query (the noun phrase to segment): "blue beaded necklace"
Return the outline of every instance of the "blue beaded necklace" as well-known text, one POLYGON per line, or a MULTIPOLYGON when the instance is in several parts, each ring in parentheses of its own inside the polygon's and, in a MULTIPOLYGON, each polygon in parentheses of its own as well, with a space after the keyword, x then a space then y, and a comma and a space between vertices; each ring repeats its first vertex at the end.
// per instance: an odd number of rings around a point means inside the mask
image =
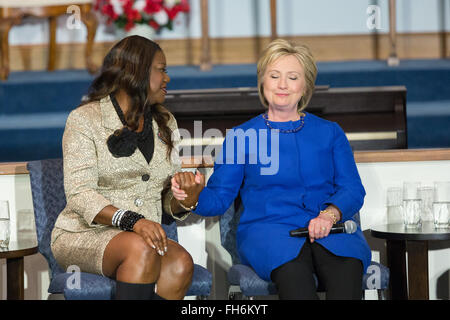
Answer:
POLYGON ((279 130, 280 133, 293 133, 297 132, 303 128, 304 124, 305 114, 303 113, 300 114, 300 122, 299 126, 293 129, 286 130, 277 128, 273 128, 270 124, 268 118, 268 114, 267 112, 263 114, 262 113, 262 118, 264 119, 266 126, 270 128, 271 129, 279 130))

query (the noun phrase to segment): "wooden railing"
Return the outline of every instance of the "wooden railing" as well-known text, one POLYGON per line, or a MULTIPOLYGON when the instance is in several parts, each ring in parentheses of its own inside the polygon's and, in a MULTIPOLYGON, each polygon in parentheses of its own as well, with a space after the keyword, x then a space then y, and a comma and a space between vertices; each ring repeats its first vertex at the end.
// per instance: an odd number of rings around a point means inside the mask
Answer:
MULTIPOLYGON (((209 32, 208 5, 208 0, 201 0, 202 42, 201 40, 202 45, 201 56, 200 69, 204 71, 211 70, 212 65, 211 60, 209 32)), ((397 66, 399 63, 397 52, 396 13, 396 0, 389 0, 389 41, 390 45, 389 56, 387 60, 388 65, 393 66, 397 66)), ((271 40, 278 38, 277 23, 277 0, 270 0, 270 13, 271 35, 271 40)))
MULTIPOLYGON (((208 71, 212 69, 211 57, 211 53, 209 33, 209 20, 208 16, 209 12, 209 5, 208 0, 201 0, 201 28, 202 32, 201 41, 201 47, 200 70, 204 71, 208 71)), ((270 0, 271 24, 271 39, 273 40, 278 37, 277 28, 277 0, 270 0)))
MULTIPOLYGON (((370 151, 355 151, 354 156, 356 163, 366 163, 389 162, 400 162, 423 161, 443 161, 450 160, 450 148, 441 148, 437 149, 406 149, 392 150, 370 151)), ((28 174, 28 170, 26 168, 27 162, 9 162, 7 163, 0 163, 0 175, 28 174)), ((213 168, 213 159, 210 157, 197 158, 191 157, 184 157, 182 160, 182 167, 187 169, 192 168, 213 168)))
POLYGON ((389 27, 390 49, 390 53, 387 62, 389 66, 395 66, 399 65, 399 61, 397 53, 396 31, 396 0, 389 0, 389 27))

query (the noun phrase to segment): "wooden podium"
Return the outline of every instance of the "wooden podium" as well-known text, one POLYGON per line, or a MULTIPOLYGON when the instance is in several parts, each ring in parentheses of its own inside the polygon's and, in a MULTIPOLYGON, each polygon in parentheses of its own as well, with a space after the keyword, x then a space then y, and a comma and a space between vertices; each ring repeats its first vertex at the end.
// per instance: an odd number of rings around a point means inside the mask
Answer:
POLYGON ((92 61, 92 54, 93 44, 98 23, 94 13, 91 12, 92 4, 92 0, 0 0, 0 50, 1 54, 0 67, 0 80, 7 80, 9 73, 9 45, 8 38, 10 29, 15 25, 19 25, 24 17, 30 16, 49 19, 49 43, 48 70, 51 71, 55 70, 56 52, 56 26, 58 16, 68 14, 68 8, 74 4, 80 12, 80 19, 86 25, 87 31, 87 41, 85 53, 87 69, 92 73, 96 72, 97 68, 92 61))

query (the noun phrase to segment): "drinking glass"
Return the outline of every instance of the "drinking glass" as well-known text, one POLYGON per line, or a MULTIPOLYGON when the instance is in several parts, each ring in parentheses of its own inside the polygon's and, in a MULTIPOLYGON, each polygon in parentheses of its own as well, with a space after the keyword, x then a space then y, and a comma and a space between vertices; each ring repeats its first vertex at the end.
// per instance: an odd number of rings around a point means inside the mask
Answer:
POLYGON ((420 182, 404 182, 403 187, 403 221, 406 228, 418 228, 421 224, 421 212, 422 202, 420 198, 419 192, 420 182))
POLYGON ((434 222, 435 228, 448 228, 449 226, 450 214, 450 202, 434 202, 433 205, 433 210, 434 222))
POLYGON ((421 224, 421 202, 423 202, 419 199, 409 199, 403 201, 403 214, 404 224, 406 228, 416 228, 420 226, 421 224))
POLYGON ((421 185, 421 183, 419 182, 413 182, 407 181, 403 183, 403 200, 415 200, 420 199, 419 189, 421 185))
POLYGON ((450 181, 439 181, 434 183, 435 189, 435 196, 434 198, 435 202, 450 202, 450 181))
POLYGON ((421 201, 422 199, 421 205, 422 203, 421 221, 428 221, 430 222, 434 220, 433 212, 434 192, 435 194, 434 187, 429 186, 419 187, 419 194, 421 201))
POLYGON ((10 223, 9 208, 9 204, 7 200, 0 200, 0 248, 6 248, 9 246, 10 236, 10 223))
POLYGON ((403 219, 402 218, 402 201, 403 191, 401 187, 389 187, 387 190, 387 203, 386 201, 387 209, 387 222, 390 223, 401 223, 403 219))
POLYGON ((32 210, 26 209, 16 210, 17 214, 17 230, 20 235, 24 237, 31 236, 35 234, 36 233, 35 229, 35 225, 34 214, 32 210))
POLYGON ((449 214, 450 206, 450 181, 443 181, 441 182, 435 182, 435 194, 434 198, 433 209, 434 223, 436 228, 448 228, 450 221, 450 212, 449 214))

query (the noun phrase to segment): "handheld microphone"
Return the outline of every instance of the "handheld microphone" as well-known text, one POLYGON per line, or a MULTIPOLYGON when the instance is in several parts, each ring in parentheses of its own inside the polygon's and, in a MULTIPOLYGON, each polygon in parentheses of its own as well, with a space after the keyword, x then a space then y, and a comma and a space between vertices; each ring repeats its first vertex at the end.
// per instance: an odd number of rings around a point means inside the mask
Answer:
MULTIPOLYGON (((334 224, 330 230, 329 234, 345 233, 350 234, 355 233, 357 229, 357 224, 352 220, 348 220, 344 223, 334 224)), ((290 236, 295 237, 305 237, 309 236, 308 228, 297 228, 299 229, 291 230, 290 232, 290 236)))

